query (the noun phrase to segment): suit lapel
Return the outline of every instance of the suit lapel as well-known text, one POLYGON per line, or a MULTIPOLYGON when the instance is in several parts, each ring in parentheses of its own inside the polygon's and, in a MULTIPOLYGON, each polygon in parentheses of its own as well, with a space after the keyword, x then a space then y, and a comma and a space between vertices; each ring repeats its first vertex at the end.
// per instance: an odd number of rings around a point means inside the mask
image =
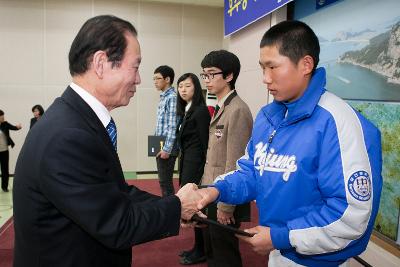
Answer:
POLYGON ((114 149, 108 134, 102 123, 90 106, 70 87, 68 86, 62 96, 66 103, 79 113, 82 117, 87 123, 96 133, 102 139, 104 143, 115 155, 119 162, 118 156, 114 149))
POLYGON ((235 90, 225 101, 221 108, 219 110, 217 114, 213 114, 216 115, 212 117, 210 124, 211 125, 219 119, 223 113, 225 109, 225 107, 229 105, 233 98, 237 96, 237 92, 235 90))
POLYGON ((180 135, 181 136, 183 132, 187 122, 189 120, 193 113, 193 111, 191 111, 187 113, 184 117, 182 121, 181 127, 179 131, 180 135))

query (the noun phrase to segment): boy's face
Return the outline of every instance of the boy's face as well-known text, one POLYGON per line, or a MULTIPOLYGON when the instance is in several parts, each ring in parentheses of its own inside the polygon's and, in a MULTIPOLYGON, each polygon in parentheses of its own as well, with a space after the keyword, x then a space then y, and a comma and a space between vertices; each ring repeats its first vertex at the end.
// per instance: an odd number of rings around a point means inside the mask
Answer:
POLYGON ((260 49, 260 59, 259 63, 263 71, 263 83, 265 83, 269 92, 273 96, 276 101, 280 101, 291 102, 296 100, 302 96, 308 85, 308 83, 312 69, 310 70, 308 65, 303 63, 304 58, 299 60, 299 61, 296 65, 287 57, 280 54, 279 49, 275 46, 266 46, 260 49))
POLYGON ((222 70, 218 68, 214 67, 203 68, 203 74, 201 75, 207 88, 209 92, 210 93, 218 95, 227 89, 229 86, 228 82, 232 79, 232 75, 227 75, 229 76, 224 79, 223 77, 222 70))
POLYGON ((154 84, 157 90, 164 91, 170 87, 169 78, 170 77, 163 78, 162 74, 160 73, 155 73, 153 77, 154 84))

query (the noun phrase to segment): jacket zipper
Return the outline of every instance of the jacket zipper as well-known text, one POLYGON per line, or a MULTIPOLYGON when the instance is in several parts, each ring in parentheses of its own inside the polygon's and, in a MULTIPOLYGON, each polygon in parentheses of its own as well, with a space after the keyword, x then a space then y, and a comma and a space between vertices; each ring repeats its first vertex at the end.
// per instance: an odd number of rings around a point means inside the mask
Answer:
MULTIPOLYGON (((276 135, 277 130, 283 126, 295 123, 298 121, 302 120, 303 118, 308 117, 304 115, 292 121, 288 122, 281 122, 272 132, 268 138, 268 143, 266 148, 266 152, 267 154, 261 166, 260 173, 260 177, 263 175, 265 166, 266 164, 268 152, 270 146, 273 140, 276 135)), ((267 116, 267 118, 271 124, 271 125, 273 124, 271 119, 267 116)))
POLYGON ((277 130, 280 127, 278 126, 277 128, 273 130, 268 139, 268 143, 266 149, 267 156, 266 154, 265 158, 261 166, 260 174, 260 178, 262 176, 264 171, 267 158, 269 148, 276 134, 277 130))

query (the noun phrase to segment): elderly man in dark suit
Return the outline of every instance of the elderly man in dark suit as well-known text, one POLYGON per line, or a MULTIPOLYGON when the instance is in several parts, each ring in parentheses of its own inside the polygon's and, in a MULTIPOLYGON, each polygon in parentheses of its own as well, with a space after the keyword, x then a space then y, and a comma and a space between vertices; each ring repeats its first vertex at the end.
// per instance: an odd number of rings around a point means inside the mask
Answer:
POLYGON ((69 54, 69 66, 73 81, 61 97, 57 99, 29 133, 17 161, 14 188, 14 211, 15 241, 14 266, 47 266, 51 267, 74 266, 96 267, 107 266, 131 266, 131 246, 137 244, 179 234, 180 218, 189 219, 196 211, 197 195, 192 192, 193 185, 188 184, 176 194, 162 198, 128 185, 125 181, 117 152, 116 126, 109 112, 116 107, 127 105, 133 96, 140 81, 138 69, 141 61, 141 54, 135 28, 128 22, 113 16, 99 16, 88 20, 80 30, 73 42, 69 54))

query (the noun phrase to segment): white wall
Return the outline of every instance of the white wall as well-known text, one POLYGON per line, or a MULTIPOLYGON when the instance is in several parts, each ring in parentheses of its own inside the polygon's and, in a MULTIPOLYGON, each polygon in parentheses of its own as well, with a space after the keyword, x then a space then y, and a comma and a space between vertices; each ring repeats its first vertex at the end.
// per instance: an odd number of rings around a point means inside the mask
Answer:
POLYGON ((249 105, 254 119, 262 106, 266 105, 268 102, 272 101, 272 97, 269 94, 266 88, 266 85, 262 83, 262 72, 259 63, 259 55, 260 51, 259 46, 263 34, 272 26, 286 19, 286 5, 275 12, 246 27, 246 28, 235 33, 225 40, 227 46, 229 50, 237 55, 241 62, 241 72, 237 81, 237 90, 242 99, 249 105))
POLYGON ((10 173, 14 172, 16 159, 29 128, 29 121, 32 116, 31 107, 36 104, 42 104, 46 109, 71 81, 68 69, 68 51, 73 39, 84 22, 92 16, 103 14, 112 14, 130 21, 138 29, 143 58, 141 69, 142 82, 129 106, 111 112, 118 126, 118 149, 123 169, 131 171, 156 171, 154 158, 147 158, 147 135, 154 133, 159 94, 154 88, 152 79, 153 71, 157 66, 165 64, 172 66, 176 73, 176 79, 185 72, 193 72, 197 74, 201 71, 200 63, 205 54, 212 50, 221 49, 223 41, 223 8, 205 7, 176 4, 150 3, 137 1, 107 0, 0 0, 0 47, 2 62, 0 66, 0 109, 4 110, 6 119, 13 124, 22 123, 24 128, 18 132, 10 133, 17 146, 10 151, 10 173))

